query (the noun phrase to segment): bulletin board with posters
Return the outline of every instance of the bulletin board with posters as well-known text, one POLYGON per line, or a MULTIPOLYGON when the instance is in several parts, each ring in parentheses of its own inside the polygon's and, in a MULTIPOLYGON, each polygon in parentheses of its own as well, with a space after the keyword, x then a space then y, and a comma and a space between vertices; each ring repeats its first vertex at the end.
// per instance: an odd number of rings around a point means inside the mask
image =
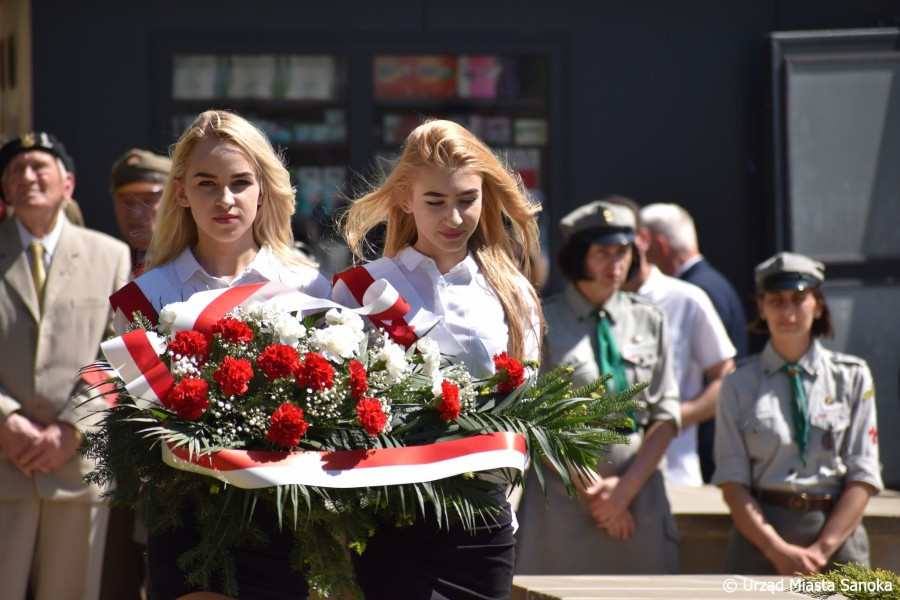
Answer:
MULTIPOLYGON (((520 176, 529 193, 542 202, 547 196, 551 130, 549 113, 551 58, 545 54, 506 53, 450 54, 417 53, 413 54, 388 53, 372 55, 373 143, 376 155, 390 159, 396 155, 408 134, 427 118, 448 119, 462 124, 495 150, 520 176)), ((542 219, 542 247, 547 247, 547 219, 542 219)))
POLYGON ((214 106, 232 109, 261 127, 274 145, 285 152, 292 178, 297 190, 295 218, 301 221, 315 220, 326 223, 340 205, 349 169, 347 122, 347 57, 333 54, 267 53, 256 54, 238 53, 203 54, 186 53, 172 55, 172 130, 183 131, 200 112, 214 106))
MULTIPOLYGON (((284 153, 297 191, 294 234, 312 247, 327 274, 344 268, 350 259, 336 230, 335 219, 346 202, 379 178, 386 159, 396 155, 407 134, 427 117, 457 120, 479 136, 520 173, 529 192, 542 203, 551 194, 564 194, 565 179, 549 160, 554 148, 564 147, 565 129, 561 113, 565 47, 558 39, 511 35, 505 37, 449 34, 443 35, 392 37, 374 35, 354 36, 304 36, 303 40, 282 36, 236 40, 185 38, 174 35, 159 38, 154 45, 160 89, 167 90, 162 102, 157 103, 157 128, 153 136, 160 148, 172 143, 198 113, 210 108, 230 109, 258 124, 284 153)), ((541 218, 542 246, 549 257, 553 224, 563 215, 554 215, 552 203, 547 203, 541 218)))

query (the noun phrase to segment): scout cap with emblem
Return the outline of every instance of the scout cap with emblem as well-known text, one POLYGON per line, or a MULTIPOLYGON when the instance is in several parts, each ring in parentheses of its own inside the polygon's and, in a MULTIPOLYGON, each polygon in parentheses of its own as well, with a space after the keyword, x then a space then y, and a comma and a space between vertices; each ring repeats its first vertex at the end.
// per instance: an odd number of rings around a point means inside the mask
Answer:
POLYGON ((143 149, 133 148, 120 157, 113 165, 110 178, 110 188, 113 193, 124 187, 134 183, 149 183, 163 186, 166 182, 171 169, 172 162, 169 157, 157 154, 143 149))
POLYGON ((561 219, 560 225, 565 242, 576 237, 592 243, 624 245, 633 241, 635 236, 636 222, 636 216, 632 210, 626 206, 616 203, 600 200, 596 200, 573 210, 561 219))
POLYGON ((788 252, 781 252, 756 266, 755 271, 755 278, 757 293, 770 292, 785 290, 801 290, 820 287, 824 280, 824 265, 820 262, 800 254, 788 252))
MULTIPOLYGON (((75 171, 74 161, 60 141, 52 134, 44 132, 29 132, 15 138, 0 147, 0 177, 8 165, 18 154, 36 150, 47 152, 60 160, 67 171, 71 173, 75 171)), ((0 191, 0 197, 2 197, 2 191, 0 191)))

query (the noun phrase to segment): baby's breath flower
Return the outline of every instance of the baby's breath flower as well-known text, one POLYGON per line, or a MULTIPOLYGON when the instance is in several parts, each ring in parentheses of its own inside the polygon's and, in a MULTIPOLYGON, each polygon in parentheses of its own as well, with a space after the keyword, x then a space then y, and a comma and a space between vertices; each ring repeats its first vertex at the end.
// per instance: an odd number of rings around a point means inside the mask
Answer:
POLYGON ((345 392, 335 387, 319 390, 317 391, 307 389, 308 395, 306 401, 305 412, 311 417, 321 420, 334 419, 339 419, 341 412, 341 407, 344 401, 345 392))

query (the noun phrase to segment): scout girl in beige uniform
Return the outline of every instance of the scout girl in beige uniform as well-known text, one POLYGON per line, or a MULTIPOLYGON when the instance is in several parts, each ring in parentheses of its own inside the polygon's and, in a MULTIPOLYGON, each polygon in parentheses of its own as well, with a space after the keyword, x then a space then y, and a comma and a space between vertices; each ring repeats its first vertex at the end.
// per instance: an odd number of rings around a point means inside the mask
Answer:
POLYGON ((868 564, 868 538, 860 522, 869 497, 883 488, 879 469, 875 399, 871 372, 863 359, 825 349, 817 338, 832 334, 830 315, 820 288, 824 278, 824 265, 802 255, 783 252, 756 266, 758 321, 752 326, 771 335, 763 352, 750 358, 725 380, 719 395, 715 443, 716 471, 712 481, 721 487, 735 526, 727 547, 725 572, 786 575, 818 572, 849 561, 868 564))
POLYGON ((631 262, 636 219, 630 207, 598 200, 573 210, 560 221, 565 241, 559 255, 559 264, 570 283, 562 293, 546 302, 544 308, 548 330, 544 340, 542 368, 548 369, 565 363, 574 366, 573 385, 582 386, 609 372, 615 376, 606 385, 619 391, 641 381, 650 384, 637 395, 638 407, 634 415, 635 427, 621 430, 630 443, 613 446, 596 466, 598 475, 576 501, 568 497, 560 477, 544 468, 548 502, 533 472, 526 484, 520 510, 516 574, 552 575, 577 574, 678 573, 677 536, 659 465, 680 425, 679 389, 672 368, 664 315, 655 305, 621 289, 631 262))

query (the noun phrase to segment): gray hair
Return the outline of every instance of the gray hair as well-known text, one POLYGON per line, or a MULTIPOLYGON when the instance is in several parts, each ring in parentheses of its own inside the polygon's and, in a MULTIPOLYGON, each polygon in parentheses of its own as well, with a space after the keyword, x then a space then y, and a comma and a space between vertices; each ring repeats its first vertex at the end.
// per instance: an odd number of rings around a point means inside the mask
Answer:
POLYGON ((673 203, 655 203, 643 207, 640 212, 642 224, 655 234, 660 234, 666 237, 675 253, 683 253, 698 250, 698 245, 696 231, 693 219, 683 207, 673 203))

